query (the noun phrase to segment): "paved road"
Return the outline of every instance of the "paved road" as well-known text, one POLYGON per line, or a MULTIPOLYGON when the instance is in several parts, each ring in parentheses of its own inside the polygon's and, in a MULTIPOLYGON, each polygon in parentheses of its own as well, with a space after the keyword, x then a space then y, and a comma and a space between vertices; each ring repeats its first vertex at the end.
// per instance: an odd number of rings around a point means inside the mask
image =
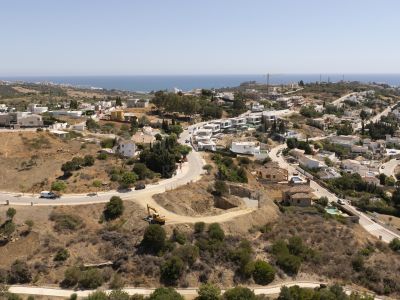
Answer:
MULTIPOLYGON (((76 293, 80 297, 85 297, 94 291, 93 290, 75 291, 66 289, 62 289, 49 287, 42 287, 20 286, 14 285, 9 288, 10 292, 18 294, 35 295, 49 296, 58 297, 69 297, 72 293, 76 293)), ((278 284, 274 284, 262 287, 258 286, 257 287, 251 286, 247 286, 257 295, 275 295, 279 294, 282 287, 285 286, 289 287, 292 286, 297 285, 303 288, 314 288, 319 287, 322 282, 312 281, 292 281, 288 282, 283 282, 278 284)), ((143 295, 149 295, 156 289, 152 288, 128 288, 123 289, 130 295, 138 294, 143 295)), ((184 296, 191 298, 197 296, 197 292, 198 288, 183 288, 181 289, 177 289, 177 292, 184 296)), ((356 292, 358 291, 351 288, 345 288, 346 293, 351 293, 352 291, 356 292)), ((110 290, 105 291, 110 293, 110 290)), ((381 299, 376 297, 375 297, 375 299, 381 299)))
POLYGON ((337 105, 341 104, 344 101, 350 96, 357 94, 357 92, 354 92, 347 94, 336 100, 331 103, 331 104, 336 106, 337 105))

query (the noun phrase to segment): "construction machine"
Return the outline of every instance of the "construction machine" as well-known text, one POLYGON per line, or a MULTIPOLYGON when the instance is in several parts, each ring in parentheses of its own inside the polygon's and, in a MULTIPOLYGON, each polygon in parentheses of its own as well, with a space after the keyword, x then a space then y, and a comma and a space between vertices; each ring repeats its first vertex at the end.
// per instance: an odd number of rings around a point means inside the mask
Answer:
POLYGON ((156 209, 152 207, 147 204, 147 206, 148 216, 143 219, 148 222, 150 224, 155 224, 164 225, 165 223, 165 218, 164 216, 160 216, 156 209))

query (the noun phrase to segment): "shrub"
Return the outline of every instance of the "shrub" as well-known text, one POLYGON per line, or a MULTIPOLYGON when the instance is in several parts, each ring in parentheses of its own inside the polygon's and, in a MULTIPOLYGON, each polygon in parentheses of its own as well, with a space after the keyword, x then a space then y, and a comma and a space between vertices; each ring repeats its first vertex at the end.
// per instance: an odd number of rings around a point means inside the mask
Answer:
POLYGON ((106 220, 112 220, 117 218, 121 216, 124 210, 124 207, 123 202, 121 198, 117 196, 112 196, 110 199, 110 200, 105 206, 103 213, 106 220))
POLYGON ((105 139, 100 142, 101 147, 104 148, 113 148, 115 144, 115 139, 109 138, 111 139, 105 139))
POLYGON ((254 264, 253 278, 256 283, 258 284, 265 285, 270 283, 274 280, 275 276, 275 271, 273 267, 266 262, 261 260, 257 260, 254 264))
POLYGON ((225 182, 226 181, 220 180, 216 180, 214 184, 214 191, 215 195, 220 196, 226 195, 228 192, 228 188, 225 182))
POLYGON ((194 263, 197 259, 199 256, 199 249, 197 246, 191 245, 184 245, 175 250, 175 254, 179 257, 185 262, 190 265, 194 264, 194 263))
POLYGON ((64 273, 64 278, 61 285, 64 287, 73 287, 78 284, 81 274, 81 272, 79 268, 75 266, 74 266, 67 268, 64 273))
POLYGON ((107 153, 101 152, 103 153, 99 153, 97 156, 97 159, 100 160, 107 160, 108 156, 107 153))
POLYGON ((173 241, 174 241, 178 243, 179 244, 184 245, 186 242, 186 238, 185 234, 179 231, 178 229, 174 228, 173 231, 173 237, 172 235, 173 241))
POLYGON ((76 293, 75 293, 71 294, 71 295, 69 299, 70 300, 77 300, 78 297, 76 293))
POLYGON ((135 173, 131 172, 124 172, 121 177, 119 182, 122 189, 123 188, 129 188, 137 181, 138 177, 135 173))
POLYGON ((93 186, 97 188, 100 188, 102 185, 102 181, 100 180, 94 180, 92 183, 93 186))
POLYGON ((320 197, 316 202, 318 202, 316 203, 324 207, 326 207, 328 205, 329 201, 327 197, 323 196, 324 197, 320 197))
POLYGON ((400 252, 400 239, 398 238, 394 238, 389 244, 389 246, 393 251, 400 252))
POLYGON ((124 282, 121 276, 122 275, 120 275, 116 273, 112 278, 111 283, 110 281, 109 287, 112 289, 122 289, 124 285, 124 282))
POLYGON ((220 299, 221 291, 218 287, 212 284, 206 283, 207 284, 202 284, 199 288, 198 293, 198 297, 195 299, 198 300, 218 300, 220 299))
POLYGON ((124 291, 120 290, 114 290, 109 294, 108 299, 109 300, 130 300, 130 297, 128 293, 124 291))
POLYGON ((161 287, 163 288, 158 288, 149 296, 148 300, 184 300, 184 298, 172 288, 167 288, 161 287))
POLYGON ((213 166, 209 164, 207 164, 203 166, 203 170, 206 170, 209 175, 210 173, 213 168, 213 166))
POLYGON ((102 273, 97 269, 88 269, 90 270, 81 271, 81 274, 80 274, 78 283, 81 288, 90 289, 95 289, 103 284, 104 280, 102 273))
POLYGON ((170 258, 162 264, 161 269, 161 280, 166 283, 171 284, 175 283, 180 277, 182 274, 184 270, 184 263, 180 257, 176 256, 173 256, 170 258))
POLYGON ((257 299, 254 293, 254 292, 247 288, 238 286, 238 287, 233 288, 228 290, 224 293, 223 298, 225 300, 255 300, 257 299))
POLYGON ((56 254, 54 258, 54 261, 66 261, 69 257, 69 253, 67 249, 63 248, 61 249, 59 249, 56 254))
POLYGON ((354 258, 353 258, 351 262, 352 264, 353 269, 357 272, 359 272, 363 270, 364 266, 364 260, 362 256, 360 255, 358 255, 354 258))
POLYGON ((84 159, 83 160, 83 165, 86 166, 93 166, 95 162, 95 160, 93 156, 91 155, 85 155, 84 159))
POLYGON ((165 245, 166 235, 165 231, 160 225, 156 224, 150 224, 146 229, 144 233, 143 239, 141 245, 148 251, 153 252, 157 252, 161 250, 165 245))
POLYGON ((202 233, 204 231, 205 227, 205 223, 203 222, 196 222, 194 225, 194 232, 197 233, 202 233))
POLYGON ((16 260, 11 266, 8 278, 9 283, 14 284, 21 284, 30 283, 32 279, 31 271, 26 263, 27 262, 19 261, 21 260, 16 260))
POLYGON ((7 236, 9 239, 14 232, 16 228, 16 226, 12 220, 7 220, 2 226, 2 228, 0 228, 0 233, 1 233, 7 236))
POLYGON ((67 186, 66 183, 65 183, 61 181, 55 181, 57 182, 53 182, 51 186, 51 190, 54 191, 60 192, 65 190, 67 186))
POLYGON ((225 236, 225 234, 223 230, 218 223, 214 223, 210 225, 208 229, 208 235, 211 240, 222 241, 224 240, 225 236))
POLYGON ((297 274, 301 265, 301 258, 294 255, 288 254, 282 254, 277 257, 277 265, 284 271, 289 274, 297 274))
POLYGON ((50 220, 55 222, 54 228, 55 230, 60 232, 67 231, 73 231, 81 228, 85 226, 84 225, 83 221, 79 216, 75 215, 62 213, 52 212, 50 215, 50 220))
POLYGON ((102 291, 96 291, 90 294, 89 295, 89 296, 84 299, 86 300, 108 300, 108 297, 106 293, 102 291))

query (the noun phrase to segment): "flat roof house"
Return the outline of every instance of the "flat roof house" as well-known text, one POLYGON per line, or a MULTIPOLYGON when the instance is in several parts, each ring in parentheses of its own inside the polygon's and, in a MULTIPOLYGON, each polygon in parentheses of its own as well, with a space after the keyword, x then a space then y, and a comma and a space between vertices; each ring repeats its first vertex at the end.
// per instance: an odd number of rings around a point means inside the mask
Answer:
POLYGON ((262 115, 260 114, 251 114, 247 116, 247 123, 254 125, 258 125, 261 124, 262 120, 262 115))
POLYGON ((245 154, 252 155, 259 154, 261 153, 260 148, 260 146, 254 142, 232 142, 230 150, 235 153, 240 154, 245 154))
POLYGON ((220 125, 220 129, 223 130, 228 129, 232 127, 232 120, 228 119, 226 119, 217 121, 220 125))
POLYGON ((246 125, 247 121, 246 117, 235 117, 237 118, 233 118, 229 119, 232 121, 232 126, 236 127, 240 127, 244 125, 246 125))
POLYGON ((220 132, 220 124, 218 123, 210 123, 203 126, 204 129, 208 129, 212 131, 213 134, 219 132, 220 132))

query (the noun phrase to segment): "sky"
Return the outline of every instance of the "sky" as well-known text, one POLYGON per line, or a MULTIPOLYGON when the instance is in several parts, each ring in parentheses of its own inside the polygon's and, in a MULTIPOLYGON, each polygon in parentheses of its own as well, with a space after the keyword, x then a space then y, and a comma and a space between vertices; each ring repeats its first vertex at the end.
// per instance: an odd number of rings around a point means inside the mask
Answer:
POLYGON ((1 33, 0 54, 0 76, 87 75, 146 75, 219 74, 311 73, 400 73, 400 20, 398 16, 400 9, 400 1, 395 0, 221 0, 13 0, 0 0, 0 23, 1 33))

